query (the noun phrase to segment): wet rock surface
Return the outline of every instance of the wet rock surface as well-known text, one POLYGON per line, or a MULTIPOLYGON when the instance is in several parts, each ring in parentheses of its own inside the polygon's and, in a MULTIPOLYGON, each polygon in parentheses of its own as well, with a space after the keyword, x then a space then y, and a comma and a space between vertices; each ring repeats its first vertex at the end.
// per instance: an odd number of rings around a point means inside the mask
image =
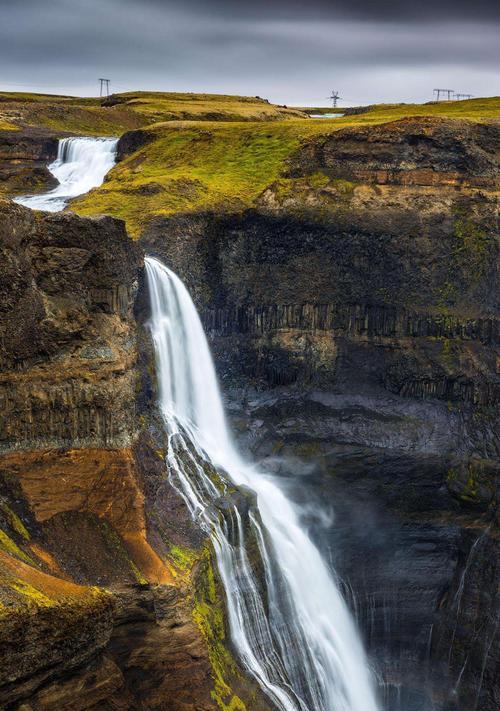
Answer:
POLYGON ((230 399, 233 426, 242 447, 278 477, 287 492, 303 511, 303 522, 338 575, 342 589, 363 634, 374 668, 381 682, 380 695, 386 710, 399 711, 494 709, 497 703, 496 667, 499 653, 496 621, 499 613, 498 580, 498 530, 495 521, 500 468, 490 460, 466 459, 450 455, 414 453, 393 447, 375 448, 345 444, 324 420, 319 428, 316 414, 295 401, 289 406, 294 412, 293 431, 283 428, 282 414, 264 396, 254 395, 251 400, 230 399))
MULTIPOLYGON (((498 128, 454 121, 416 120, 343 132, 302 146, 277 182, 264 191, 254 210, 229 215, 217 212, 154 219, 142 237, 142 248, 160 257, 183 278, 195 299, 208 331, 233 425, 244 448, 282 478, 293 499, 304 505, 306 522, 324 553, 331 556, 384 683, 383 694, 390 711, 492 711, 497 708, 498 530, 495 526, 498 445, 496 353, 497 323, 497 216, 498 128)), ((221 591, 206 588, 211 564, 203 539, 166 477, 160 420, 154 408, 155 380, 150 343, 143 328, 148 317, 141 249, 128 240, 121 222, 109 219, 85 220, 69 214, 46 216, 0 201, 0 450, 0 594, 2 625, 0 703, 14 709, 164 709, 206 711, 216 708, 215 690, 229 707, 236 696, 251 699, 248 708, 267 708, 228 656, 221 591), (25 643, 17 657, 7 661, 22 637, 25 643)), ((124 156, 145 138, 131 135, 122 146, 124 156)), ((35 164, 44 153, 38 143, 26 153, 35 164)))

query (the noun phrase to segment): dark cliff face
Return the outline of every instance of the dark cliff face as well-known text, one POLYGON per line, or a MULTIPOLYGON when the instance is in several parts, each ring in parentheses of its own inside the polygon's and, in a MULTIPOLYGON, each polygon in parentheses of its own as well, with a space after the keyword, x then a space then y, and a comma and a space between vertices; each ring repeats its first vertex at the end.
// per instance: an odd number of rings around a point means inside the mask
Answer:
MULTIPOLYGON (((159 709, 213 711, 215 643, 222 656, 225 632, 221 598, 215 589, 205 601, 201 567, 210 565, 210 553, 166 477, 161 429, 154 421, 154 379, 149 338, 134 317, 134 306, 142 278, 142 250, 128 238, 122 222, 109 218, 83 219, 71 214, 47 215, 0 200, 0 707, 25 710, 81 709, 159 709), (203 634, 194 613, 195 595, 204 614, 218 614, 216 641, 203 634)), ((246 686, 227 650, 218 662, 219 698, 232 702, 232 679, 252 695, 256 690, 246 686)))
POLYGON ((497 200, 493 188, 498 135, 496 126, 469 128, 461 122, 417 120, 368 129, 343 131, 304 147, 288 162, 290 176, 263 192, 260 209, 229 217, 213 214, 157 219, 142 237, 145 248, 162 255, 187 282, 203 312, 204 321, 213 340, 221 375, 228 386, 264 389, 286 386, 291 392, 328 391, 342 397, 342 408, 364 397, 366 431, 342 434, 342 440, 426 451, 459 451, 488 457, 496 454, 490 410, 497 398, 493 347, 497 339, 497 200), (382 440, 377 432, 369 433, 370 422, 388 409, 394 420, 382 440), (433 177, 405 186, 407 176, 422 168, 433 177), (363 154, 370 179, 359 180, 363 154), (461 184, 450 183, 449 176, 460 167, 461 184), (435 436, 430 436, 425 422, 436 422, 435 436), (489 188, 463 187, 477 180, 489 188), (406 418, 405 410, 415 415, 413 428, 406 418), (481 425, 474 416, 478 408, 485 417, 481 425), (418 141, 432 143, 432 150, 423 150, 418 141), (386 172, 381 183, 375 166, 386 172), (346 181, 346 170, 355 182, 346 181), (386 178, 398 173, 395 182, 386 178))
POLYGON ((500 137, 497 124, 485 125, 464 121, 430 118, 401 120, 380 126, 347 129, 311 143, 297 153, 290 167, 290 176, 297 177, 323 169, 335 176, 350 180, 407 186, 416 185, 445 185, 494 188, 498 185, 498 155, 500 148, 500 137))
POLYGON ((134 398, 135 328, 132 311, 141 259, 140 250, 127 237, 122 223, 108 218, 88 220, 66 215, 45 215, 14 207, 5 202, 0 204, 2 267, 0 286, 2 305, 0 360, 2 371, 0 378, 0 397, 2 404, 0 420, 0 448, 5 450, 51 446, 124 446, 130 443, 134 427, 134 398))
MULTIPOLYGON (((142 237, 144 250, 160 255, 187 283, 200 309, 212 345, 234 427, 242 446, 282 475, 293 497, 308 504, 306 521, 326 556, 332 555, 377 666, 384 677, 390 711, 428 711, 431 700, 440 711, 492 711, 499 705, 494 673, 498 650, 496 487, 495 375, 496 301, 498 129, 459 122, 416 120, 348 131, 304 143, 277 182, 264 191, 255 209, 238 215, 196 214, 157 219, 142 237), (321 510, 332 501, 336 524, 325 531, 311 501, 321 510)), ((165 476, 160 428, 155 419, 151 345, 143 328, 148 309, 141 265, 143 252, 127 239, 122 223, 108 218, 88 220, 68 214, 47 216, 0 202, 0 356, 0 600, 7 624, 2 625, 0 703, 16 709, 133 708, 212 710, 219 699, 232 708, 248 696, 255 709, 266 708, 224 650, 223 603, 205 588, 210 556, 165 476)), ((124 154, 144 139, 130 134, 124 154)))
POLYGON ((434 702, 439 709, 495 709, 497 702, 493 676, 498 653, 494 621, 498 613, 495 516, 498 448, 496 349, 498 334, 498 255, 497 194, 499 129, 496 125, 483 126, 457 121, 413 119, 382 126, 347 130, 305 144, 289 161, 285 175, 263 192, 256 209, 235 216, 212 213, 157 218, 141 237, 146 251, 159 255, 186 281, 202 313, 236 431, 245 447, 284 475, 291 469, 290 490, 302 500, 315 490, 320 504, 330 498, 338 520, 337 537, 322 545, 337 552, 339 572, 358 596, 356 607, 369 647, 385 677, 390 708, 421 711, 434 702), (404 705, 397 706, 397 687, 404 705))

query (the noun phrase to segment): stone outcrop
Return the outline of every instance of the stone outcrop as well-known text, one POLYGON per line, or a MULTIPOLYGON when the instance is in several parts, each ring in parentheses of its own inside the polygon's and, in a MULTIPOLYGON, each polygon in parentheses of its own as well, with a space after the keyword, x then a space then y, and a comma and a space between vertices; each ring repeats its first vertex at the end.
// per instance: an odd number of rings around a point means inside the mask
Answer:
POLYGON ((56 186, 57 181, 47 168, 47 164, 56 159, 58 150, 58 138, 52 131, 41 129, 24 129, 22 130, 0 130, 0 195, 10 196, 10 195, 43 191, 56 186))
POLYGON ((451 410, 445 418, 452 435, 446 448, 493 457, 496 445, 489 416, 498 397, 494 348, 499 339, 496 288, 498 259, 497 194, 493 189, 498 168, 498 127, 446 120, 414 119, 374 127, 347 129, 307 142, 289 159, 286 174, 262 194, 259 208, 231 216, 214 213, 157 218, 141 237, 147 249, 164 257, 188 284, 197 301, 217 355, 219 371, 228 387, 273 388, 286 385, 300 391, 315 389, 333 390, 348 399, 351 393, 369 395, 372 403, 390 400, 396 409, 413 408, 413 401, 422 401, 431 419, 442 411, 441 403, 462 408, 457 419, 451 410), (416 170, 430 171, 434 177, 427 185, 406 178, 416 170), (460 181, 436 180, 447 171, 459 171, 460 181), (478 426, 473 414, 479 408, 485 416, 484 427, 478 426), (387 181, 379 172, 399 173, 396 181, 387 181))
POLYGON ((2 266, 0 277, 1 311, 0 336, 0 449, 76 446, 128 446, 134 429, 136 334, 132 310, 141 261, 140 251, 127 237, 122 224, 111 219, 83 220, 75 216, 59 215, 49 216, 0 203, 2 266))
MULTIPOLYGON (((218 706, 266 709, 266 703, 238 670, 228 651, 220 591, 207 587, 210 554, 166 478, 159 425, 155 419, 151 346, 142 328, 147 318, 147 300, 141 275, 142 249, 160 256, 183 278, 194 297, 211 340, 229 411, 243 448, 266 461, 303 498, 299 477, 308 475, 307 496, 334 503, 336 523, 325 546, 357 600, 352 601, 369 648, 384 675, 388 702, 397 694, 411 711, 432 703, 442 711, 495 710, 498 704, 494 669, 499 650, 495 624, 498 615, 496 497, 498 467, 496 346, 497 342, 498 126, 436 119, 413 119, 382 126, 352 129, 303 142, 279 178, 262 193, 254 209, 233 215, 219 211, 156 218, 143 234, 140 249, 128 240, 121 222, 106 218, 87 220, 69 214, 43 215, 0 202, 0 450, 0 594, 2 626, 0 703, 14 709, 162 709, 211 711, 218 706), (25 651, 6 661, 22 634, 25 651)), ((150 139, 143 130, 122 140, 123 157, 150 139)), ((322 543, 321 521, 311 514, 308 524, 322 543)))
POLYGON ((500 148, 500 137, 497 125, 436 118, 409 118, 377 126, 358 127, 331 134, 308 144, 294 156, 290 169, 290 176, 299 177, 319 169, 339 178, 381 185, 426 186, 482 187, 497 190, 499 185, 498 166, 498 155, 500 148))

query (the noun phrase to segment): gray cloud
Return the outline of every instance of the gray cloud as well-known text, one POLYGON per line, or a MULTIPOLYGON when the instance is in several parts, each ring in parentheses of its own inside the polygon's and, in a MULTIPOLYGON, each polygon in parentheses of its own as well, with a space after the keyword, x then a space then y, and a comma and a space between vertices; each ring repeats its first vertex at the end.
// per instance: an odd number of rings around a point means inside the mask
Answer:
POLYGON ((498 37, 500 3, 477 0, 473 20, 469 16, 471 2, 422 2, 415 17, 415 2, 329 2, 315 0, 309 4, 282 0, 237 4, 222 0, 199 3, 195 0, 186 0, 181 4, 159 0, 24 0, 13 3, 0 0, 0 60, 6 80, 5 89, 25 88, 73 93, 95 93, 97 76, 111 76, 114 90, 143 89, 225 92, 263 95, 281 103, 325 103, 325 97, 333 85, 351 102, 431 99, 433 86, 442 84, 477 95, 500 93, 496 71, 500 62, 498 37), (450 9, 448 18, 442 8, 450 9))

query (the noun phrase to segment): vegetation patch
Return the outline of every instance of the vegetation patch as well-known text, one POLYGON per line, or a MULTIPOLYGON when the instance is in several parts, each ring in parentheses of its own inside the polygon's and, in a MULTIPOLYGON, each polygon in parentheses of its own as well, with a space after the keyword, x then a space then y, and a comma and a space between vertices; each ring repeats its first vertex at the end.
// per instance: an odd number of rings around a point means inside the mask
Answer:
MULTIPOLYGON (((291 196, 300 201, 308 192, 325 190, 325 199, 345 201, 351 197, 357 184, 338 178, 329 178, 320 171, 295 182, 285 178, 288 160, 305 141, 326 136, 343 128, 382 124, 407 117, 443 116, 478 121, 492 120, 500 116, 500 98, 418 105, 384 105, 371 108, 364 113, 336 119, 292 119, 269 122, 257 121, 168 121, 149 125, 148 132, 154 139, 116 166, 101 187, 72 202, 71 209, 85 215, 104 213, 126 220, 129 231, 135 238, 146 226, 150 218, 184 212, 212 210, 223 211, 237 211, 254 206, 264 191, 272 186, 278 200, 291 196)), ((476 233, 465 237, 469 226, 457 224, 457 233, 465 239, 465 247, 479 237, 476 233)), ((141 101, 132 104, 141 112, 157 118, 155 111, 141 101)))
POLYGON ((237 665, 227 647, 224 617, 224 604, 218 593, 210 549, 206 546, 200 564, 200 570, 196 580, 193 613, 193 618, 200 630, 206 642, 214 681, 214 689, 212 693, 212 697, 222 711, 246 711, 246 707, 241 698, 234 693, 232 689, 231 679, 239 676, 237 665))
POLYGON ((32 558, 29 557, 4 531, 0 530, 0 549, 9 554, 14 556, 27 563, 31 565, 36 565, 32 558))
POLYGON ((300 111, 274 105, 260 98, 210 94, 190 94, 159 92, 131 92, 114 95, 106 99, 37 94, 0 92, 0 128, 14 129, 18 126, 29 126, 49 128, 57 132, 68 132, 78 135, 119 135, 125 131, 142 127, 155 123, 175 120, 264 121, 304 116, 300 111))
MULTIPOLYGON (((71 209, 85 215, 106 213, 126 220, 128 229, 133 236, 138 236, 149 216, 166 215, 197 210, 239 210, 252 205, 266 187, 278 180, 287 158, 297 149, 304 138, 324 132, 329 129, 308 119, 300 122, 284 121, 273 123, 192 123, 170 124, 155 127, 156 140, 114 167, 102 187, 71 203, 71 209), (152 192, 147 186, 152 183, 156 186, 152 192)), ((326 181, 325 177, 316 176, 312 179, 326 181)))
POLYGON ((452 250, 452 256, 457 265, 467 272, 475 281, 479 280, 488 264, 489 260, 489 249, 493 242, 492 236, 488 234, 470 218, 464 216, 460 216, 455 220, 454 227, 454 244, 452 250))

